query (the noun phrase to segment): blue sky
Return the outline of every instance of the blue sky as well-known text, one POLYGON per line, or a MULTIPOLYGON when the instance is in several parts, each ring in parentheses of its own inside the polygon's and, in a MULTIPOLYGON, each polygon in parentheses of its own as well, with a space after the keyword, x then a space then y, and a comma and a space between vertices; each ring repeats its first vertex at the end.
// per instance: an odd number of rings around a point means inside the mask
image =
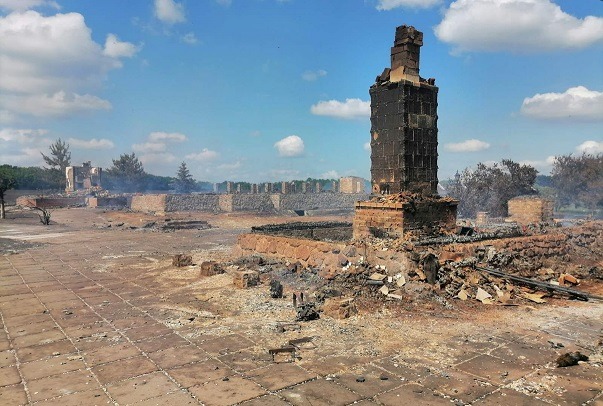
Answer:
POLYGON ((0 164, 42 165, 40 151, 46 152, 51 142, 60 137, 70 144, 74 164, 90 160, 96 166, 109 167, 120 154, 135 152, 149 173, 172 176, 184 160, 197 180, 265 181, 353 175, 370 178, 368 88, 388 64, 396 25, 412 25, 425 34, 421 54, 421 77, 434 77, 439 90, 439 179, 445 179, 467 166, 509 158, 536 166, 544 175, 549 172, 555 155, 603 152, 603 3, 599 0, 131 0, 0 0, 0 164))

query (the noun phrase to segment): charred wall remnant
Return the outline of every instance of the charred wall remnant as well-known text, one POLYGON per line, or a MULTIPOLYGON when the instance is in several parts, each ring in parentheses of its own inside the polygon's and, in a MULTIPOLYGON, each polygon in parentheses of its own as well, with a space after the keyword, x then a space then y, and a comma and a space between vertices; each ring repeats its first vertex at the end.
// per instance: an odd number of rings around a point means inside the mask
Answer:
POLYGON ((377 77, 369 92, 371 97, 371 170, 372 192, 386 194, 407 191, 425 194, 437 194, 437 174, 437 100, 438 90, 433 79, 425 80, 419 77, 419 64, 420 48, 423 44, 423 34, 411 26, 404 25, 396 28, 394 47, 391 48, 391 68, 386 68, 382 74, 377 77))
POLYGON ((73 192, 79 190, 83 190, 101 186, 102 168, 98 167, 92 167, 90 161, 82 163, 82 166, 71 166, 66 168, 66 192, 73 192))

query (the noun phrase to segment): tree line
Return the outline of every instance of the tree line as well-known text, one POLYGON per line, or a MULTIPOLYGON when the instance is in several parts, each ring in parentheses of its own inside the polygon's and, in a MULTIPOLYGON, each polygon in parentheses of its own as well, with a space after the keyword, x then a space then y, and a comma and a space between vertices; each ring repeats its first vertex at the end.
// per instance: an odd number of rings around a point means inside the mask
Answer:
MULTIPOLYGON (((507 216, 507 202, 513 197, 540 193, 555 199, 557 208, 571 206, 593 210, 603 210, 603 154, 584 154, 577 156, 571 154, 556 157, 551 176, 539 175, 533 166, 517 163, 509 159, 490 165, 481 162, 474 168, 465 168, 452 179, 444 182, 448 195, 460 201, 458 208, 461 217, 475 217, 476 211, 487 211, 492 216, 507 216)), ((172 190, 181 193, 213 191, 213 183, 196 181, 191 174, 185 162, 181 163, 174 177, 152 175, 145 171, 142 163, 134 153, 121 155, 112 161, 112 166, 103 172, 102 184, 105 189, 121 192, 141 192, 149 190, 164 191, 172 190)), ((0 165, 0 218, 3 214, 4 193, 12 188, 39 190, 63 190, 65 185, 65 169, 71 165, 71 155, 68 144, 59 139, 49 146, 49 155, 42 153, 42 158, 47 166, 43 168, 0 165)), ((317 179, 309 178, 305 181, 313 186, 318 182, 325 191, 330 188, 331 179, 317 179)), ((251 190, 251 184, 242 181, 242 190, 251 190)), ((222 182, 218 187, 218 191, 226 190, 226 182, 222 182)), ((301 188, 301 181, 293 181, 297 187, 301 188)))
POLYGON ((550 176, 538 175, 538 171, 530 165, 520 164, 508 159, 489 165, 479 162, 475 168, 467 168, 445 183, 448 195, 459 200, 458 212, 461 217, 474 218, 478 211, 485 211, 495 217, 503 217, 507 215, 508 201, 517 196, 539 194, 554 200, 556 208, 572 207, 590 210, 603 210, 603 154, 584 154, 578 156, 570 155, 557 156, 550 176))

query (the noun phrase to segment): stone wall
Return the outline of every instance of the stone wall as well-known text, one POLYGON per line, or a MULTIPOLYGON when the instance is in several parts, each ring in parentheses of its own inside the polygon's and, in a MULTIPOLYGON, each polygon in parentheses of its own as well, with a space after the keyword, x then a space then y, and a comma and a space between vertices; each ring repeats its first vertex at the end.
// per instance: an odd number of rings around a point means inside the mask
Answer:
POLYGON ((147 212, 166 212, 166 204, 167 194, 158 194, 156 195, 146 194, 144 195, 136 195, 132 196, 131 203, 131 209, 136 211, 147 212))
POLYGON ((519 224, 527 224, 543 222, 551 222, 553 219, 553 214, 554 204, 552 200, 546 199, 539 196, 519 196, 508 201, 509 220, 516 222, 519 224))
POLYGON ((348 208, 353 211, 355 203, 360 200, 364 200, 368 198, 368 195, 363 193, 331 193, 325 192, 323 193, 300 194, 278 195, 280 199, 278 206, 279 210, 301 210, 324 209, 335 209, 348 208))
POLYGON ((240 211, 263 212, 274 212, 276 209, 269 195, 265 194, 238 194, 236 195, 224 195, 232 200, 232 207, 231 211, 240 211))
POLYGON ((147 212, 201 211, 216 211, 229 212, 238 211, 261 212, 271 212, 283 210, 311 210, 315 209, 324 210, 334 210, 343 209, 352 210, 356 201, 367 198, 366 194, 317 193, 309 194, 272 194, 260 193, 258 194, 208 194, 176 195, 157 194, 137 195, 132 197, 132 210, 147 212))
POLYGON ((166 196, 165 212, 184 211, 216 211, 218 207, 220 195, 214 194, 174 194, 166 196))

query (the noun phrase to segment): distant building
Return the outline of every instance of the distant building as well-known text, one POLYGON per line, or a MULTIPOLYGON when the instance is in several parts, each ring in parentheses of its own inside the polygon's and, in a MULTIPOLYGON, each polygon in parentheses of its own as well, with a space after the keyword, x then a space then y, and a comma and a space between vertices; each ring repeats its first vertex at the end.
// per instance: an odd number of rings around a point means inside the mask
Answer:
POLYGON ((365 179, 358 177, 342 177, 339 181, 339 193, 365 193, 365 179))
POLYGON ((93 187, 101 187, 102 168, 98 167, 92 167, 90 161, 82 163, 82 166, 71 166, 66 168, 66 192, 71 192, 89 189, 93 187))

